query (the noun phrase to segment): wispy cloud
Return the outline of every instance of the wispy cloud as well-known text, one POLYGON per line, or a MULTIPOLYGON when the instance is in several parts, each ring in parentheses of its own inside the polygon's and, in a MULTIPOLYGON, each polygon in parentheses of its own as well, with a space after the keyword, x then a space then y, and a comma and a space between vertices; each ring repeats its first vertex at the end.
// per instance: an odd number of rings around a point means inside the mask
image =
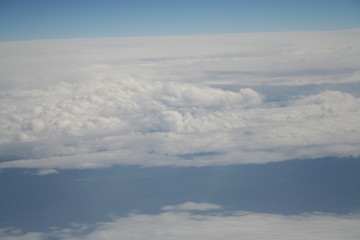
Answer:
POLYGON ((202 203, 201 203, 188 202, 177 205, 171 205, 162 207, 162 210, 169 211, 199 211, 218 210, 223 208, 219 205, 204 202, 202 203))

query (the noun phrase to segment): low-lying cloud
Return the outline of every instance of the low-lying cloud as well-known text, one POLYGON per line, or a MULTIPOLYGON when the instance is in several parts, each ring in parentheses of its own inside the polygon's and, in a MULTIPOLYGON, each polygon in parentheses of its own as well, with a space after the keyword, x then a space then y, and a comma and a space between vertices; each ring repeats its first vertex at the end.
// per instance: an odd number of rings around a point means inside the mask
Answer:
POLYGON ((334 239, 353 240, 358 239, 360 235, 360 231, 358 227, 360 220, 358 214, 353 214, 341 216, 322 214, 321 213, 285 216, 274 214, 262 214, 247 212, 239 212, 228 214, 221 210, 223 206, 207 203, 195 203, 189 202, 183 204, 163 207, 163 212, 155 215, 135 213, 126 217, 115 217, 110 221, 97 223, 93 225, 73 224, 70 227, 61 229, 54 228, 48 232, 32 232, 24 233, 19 229, 12 228, 0 229, 0 238, 6 240, 41 240, 46 239, 77 240, 127 239, 130 240, 175 239, 173 240, 192 239, 216 240, 221 239, 242 239, 247 240, 258 239, 271 240, 275 239, 298 240, 307 239, 312 240, 325 239, 330 240, 334 239), (207 210, 214 210, 214 212, 202 212, 207 210))
POLYGON ((0 85, 4 87, 0 94, 0 168, 42 168, 39 174, 54 173, 59 169, 106 167, 119 164, 133 164, 149 166, 200 166, 251 163, 261 163, 299 158, 314 158, 327 156, 346 157, 360 155, 360 99, 350 93, 335 89, 329 90, 325 88, 311 95, 296 95, 280 101, 266 101, 266 90, 261 93, 255 90, 255 86, 303 86, 309 84, 338 83, 360 84, 359 71, 360 54, 359 31, 341 31, 343 32, 256 34, 213 36, 139 38, 84 40, 59 40, 1 43, 0 48, 4 50, 1 60, 4 64, 0 74, 0 85), (230 86, 235 84, 244 86, 237 90, 213 87, 217 84, 230 86), (316 69, 329 69, 326 74, 317 74, 316 69), (279 74, 252 74, 257 71, 266 72, 271 71, 279 74), (225 71, 242 71, 244 74, 226 74, 225 71), (209 75, 209 70, 217 72, 216 76, 209 75), (83 55, 76 51, 77 47, 83 50, 83 55), (291 76, 280 72, 293 72, 291 76), (292 41, 296 36, 302 40, 292 41), (193 156, 188 159, 181 156, 193 156))

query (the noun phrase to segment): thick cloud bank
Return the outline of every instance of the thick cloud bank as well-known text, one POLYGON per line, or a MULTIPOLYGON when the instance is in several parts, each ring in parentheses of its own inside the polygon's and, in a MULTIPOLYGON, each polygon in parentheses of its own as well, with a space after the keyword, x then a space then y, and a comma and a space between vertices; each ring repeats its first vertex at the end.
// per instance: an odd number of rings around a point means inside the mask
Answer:
POLYGON ((76 240, 111 240, 116 239, 139 240, 153 240, 164 239, 181 240, 185 239, 210 240, 228 239, 231 240, 240 238, 246 240, 258 239, 271 240, 275 239, 298 240, 308 239, 309 240, 336 240, 340 239, 347 240, 354 240, 359 238, 360 234, 359 226, 360 220, 358 215, 350 215, 342 216, 318 214, 310 214, 289 216, 285 216, 273 214, 261 214, 245 212, 239 212, 228 215, 221 211, 222 207, 218 205, 207 203, 195 203, 190 202, 173 206, 167 206, 163 208, 164 212, 156 215, 136 214, 121 218, 115 217, 111 221, 98 223, 93 225, 86 225, 74 224, 71 227, 62 229, 55 229, 49 232, 34 232, 22 233, 21 230, 12 228, 4 229, 0 229, 0 238, 6 240, 41 240, 45 239, 76 240), (201 213, 207 210, 213 210, 213 212, 201 213))
POLYGON ((55 169, 88 168, 105 167, 117 164, 136 164, 148 166, 199 166, 250 163, 260 163, 298 158, 314 158, 327 156, 346 157, 360 155, 360 95, 356 93, 360 86, 360 30, 334 32, 243 34, 235 35, 101 39, 57 40, 17 42, 0 42, 0 150, 0 168, 40 168, 39 174, 57 173, 55 169), (316 89, 311 92, 303 89, 316 89))

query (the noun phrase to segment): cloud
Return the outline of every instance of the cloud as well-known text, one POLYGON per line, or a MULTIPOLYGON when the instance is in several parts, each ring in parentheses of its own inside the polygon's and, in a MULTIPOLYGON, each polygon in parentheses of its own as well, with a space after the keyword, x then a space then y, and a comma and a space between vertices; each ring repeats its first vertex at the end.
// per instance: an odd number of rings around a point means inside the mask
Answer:
POLYGON ((40 169, 36 174, 36 175, 40 175, 40 176, 49 174, 53 174, 58 173, 58 171, 54 169, 40 169))
POLYGON ((6 240, 37 240, 44 239, 43 236, 43 234, 35 232, 34 232, 23 234, 18 230, 14 230, 16 231, 7 232, 9 231, 0 232, 0 235, 1 239, 6 240))
POLYGON ((259 105, 262 101, 262 96, 256 92, 248 88, 240 89, 240 92, 230 92, 204 86, 199 86, 181 83, 174 83, 170 84, 166 84, 157 92, 155 92, 155 96, 159 97, 159 101, 163 103, 172 107, 178 108, 185 107, 200 107, 220 109, 227 108, 233 108, 237 106, 255 106, 259 105))
POLYGON ((358 40, 359 31, 341 32, 248 34, 209 36, 101 39, 31 41, 27 42, 0 43, 0 48, 4 53, 0 58, 2 64, 0 85, 4 87, 0 94, 0 168, 18 168, 61 169, 107 167, 118 164, 133 164, 149 166, 169 165, 174 166, 197 166, 250 163, 261 163, 299 158, 317 158, 331 155, 341 157, 360 156, 359 137, 360 99, 340 88, 329 90, 321 83, 348 83, 359 84, 360 45, 358 40), (286 85, 294 87, 293 94, 284 99, 268 102, 266 86, 277 86, 286 85), (318 84, 320 90, 305 96, 296 93, 297 86, 307 86, 307 84, 318 84), (265 89, 261 93, 254 88, 260 85, 265 89), (237 91, 230 86, 240 86, 237 91), (228 86, 219 89, 216 85, 228 86))
POLYGON ((222 209, 222 207, 218 205, 204 202, 202 203, 201 203, 188 202, 177 205, 171 205, 162 207, 161 209, 167 211, 202 211, 215 210, 222 209))
POLYGON ((272 214, 262 214, 246 212, 238 212, 230 215, 209 213, 196 214, 188 211, 197 210, 203 210, 218 209, 222 207, 220 206, 208 203, 195 203, 189 202, 180 205, 163 207, 163 210, 170 210, 156 215, 138 214, 133 214, 126 217, 114 218, 110 221, 98 223, 92 226, 77 224, 64 229, 57 229, 52 231, 40 233, 29 233, 23 234, 20 230, 14 229, 3 229, 0 233, 1 239, 20 239, 25 240, 34 239, 39 240, 53 238, 65 240, 76 239, 90 240, 94 239, 98 240, 105 239, 145 239, 149 240, 156 239, 205 239, 209 240, 216 239, 276 239, 296 240, 305 239, 325 239, 329 240, 333 239, 356 240, 360 235, 359 227, 360 217, 356 214, 340 216, 336 215, 328 215, 319 213, 287 216, 272 214))

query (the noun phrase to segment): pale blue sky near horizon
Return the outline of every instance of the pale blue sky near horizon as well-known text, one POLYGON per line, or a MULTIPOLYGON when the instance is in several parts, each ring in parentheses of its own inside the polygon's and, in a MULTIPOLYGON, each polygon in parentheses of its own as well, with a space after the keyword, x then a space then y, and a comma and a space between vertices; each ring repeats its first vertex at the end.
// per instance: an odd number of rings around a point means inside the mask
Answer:
POLYGON ((232 0, 196 0, 172 1, 158 0, 146 1, 142 0, 136 1, 122 0, 118 1, 110 0, 100 1, 96 0, 56 1, 34 0, 30 1, 20 0, 0 0, 0 41, 10 41, 44 39, 73 38, 91 38, 114 37, 141 36, 186 35, 256 32, 295 31, 316 31, 360 28, 360 0, 317 0, 291 1, 277 0, 273 1, 257 0, 252 1, 232 0))

